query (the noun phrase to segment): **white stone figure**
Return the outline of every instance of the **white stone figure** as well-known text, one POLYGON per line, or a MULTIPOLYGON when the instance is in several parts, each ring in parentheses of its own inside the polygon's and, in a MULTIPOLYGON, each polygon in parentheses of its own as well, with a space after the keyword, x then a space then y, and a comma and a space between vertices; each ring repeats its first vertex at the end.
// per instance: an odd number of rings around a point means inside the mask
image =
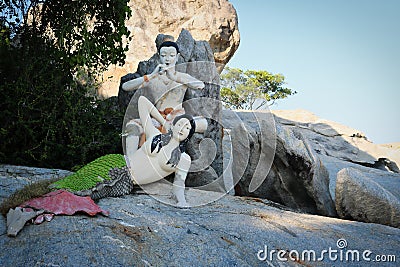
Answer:
POLYGON ((196 124, 192 116, 185 114, 176 117, 173 122, 171 127, 167 133, 163 134, 152 124, 151 117, 153 117, 163 125, 167 122, 160 113, 150 101, 142 95, 138 102, 139 115, 146 137, 146 142, 128 158, 128 166, 133 179, 134 184, 143 185, 151 183, 160 180, 175 172, 175 178, 173 184, 173 192, 177 200, 178 207, 188 207, 184 194, 185 184, 185 180, 191 164, 191 159, 189 155, 185 153, 185 145, 196 130, 196 124))
MULTIPOLYGON (((164 117, 166 121, 164 127, 168 130, 171 126, 173 119, 177 116, 185 113, 182 104, 184 97, 187 88, 201 89, 205 86, 203 82, 186 73, 176 71, 175 67, 179 54, 179 49, 176 43, 171 41, 165 41, 160 46, 158 52, 161 64, 156 67, 151 74, 128 81, 122 85, 122 89, 126 91, 132 91, 143 87, 155 101, 154 105, 164 117)), ((138 147, 139 143, 139 136, 144 131, 138 120, 133 119, 127 123, 125 132, 126 138, 126 147, 128 157, 134 153, 138 147)), ((196 132, 203 133, 207 127, 207 123, 205 119, 201 117, 196 117, 195 119, 198 125, 196 132)), ((157 126, 157 121, 153 123, 157 126)))

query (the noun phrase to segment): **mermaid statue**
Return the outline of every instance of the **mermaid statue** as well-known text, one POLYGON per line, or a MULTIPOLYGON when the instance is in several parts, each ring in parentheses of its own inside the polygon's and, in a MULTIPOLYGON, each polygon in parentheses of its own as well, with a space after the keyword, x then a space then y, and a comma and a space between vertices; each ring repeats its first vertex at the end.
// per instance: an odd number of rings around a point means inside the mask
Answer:
POLYGON ((152 73, 126 82, 122 84, 122 90, 131 91, 144 88, 150 97, 155 101, 154 105, 144 96, 140 97, 138 103, 139 119, 132 119, 124 126, 123 145, 125 155, 110 154, 99 158, 85 166, 74 174, 55 183, 52 187, 68 189, 78 195, 90 195, 92 199, 99 199, 105 197, 119 196, 131 193, 135 186, 148 184, 159 180, 175 172, 173 191, 179 207, 188 205, 184 196, 185 180, 191 164, 191 157, 185 152, 188 141, 195 132, 204 133, 208 127, 207 120, 202 117, 193 117, 185 113, 182 103, 187 88, 200 89, 204 88, 205 84, 186 73, 179 72, 175 69, 179 54, 179 46, 170 39, 166 39, 157 47, 160 64, 154 69, 152 73))
POLYGON ((166 121, 162 115, 148 99, 141 95, 138 102, 138 107, 140 119, 146 136, 146 142, 132 154, 132 156, 126 159, 126 166, 122 155, 108 155, 98 159, 87 165, 76 173, 53 184, 53 188, 61 188, 68 189, 81 196, 89 196, 93 199, 99 199, 105 197, 111 197, 120 196, 131 193, 136 185, 144 185, 158 181, 174 173, 175 175, 172 188, 173 194, 176 198, 178 207, 188 207, 184 193, 185 187, 185 180, 191 164, 191 158, 186 152, 186 145, 196 129, 196 123, 192 116, 187 114, 183 114, 175 117, 168 131, 164 134, 152 123, 151 118, 156 119, 161 125, 165 125, 166 121), (99 173, 109 168, 108 178, 93 177, 99 173), (82 185, 78 182, 91 180, 91 184, 83 186, 92 188, 76 191, 78 189, 82 189, 82 185), (99 179, 94 187, 91 187, 96 182, 96 178, 99 179), (86 177, 82 180, 82 176, 86 177))

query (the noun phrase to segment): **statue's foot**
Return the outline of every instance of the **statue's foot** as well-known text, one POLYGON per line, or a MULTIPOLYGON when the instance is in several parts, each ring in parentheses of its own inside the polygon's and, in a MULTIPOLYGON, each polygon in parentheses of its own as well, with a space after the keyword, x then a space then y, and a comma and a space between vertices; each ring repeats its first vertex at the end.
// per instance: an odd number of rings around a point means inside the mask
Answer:
POLYGON ((185 201, 181 201, 177 203, 177 207, 180 208, 190 208, 189 204, 185 201))
POLYGON ((132 119, 127 123, 125 127, 125 131, 122 134, 123 138, 125 136, 139 136, 144 132, 139 119, 132 119))

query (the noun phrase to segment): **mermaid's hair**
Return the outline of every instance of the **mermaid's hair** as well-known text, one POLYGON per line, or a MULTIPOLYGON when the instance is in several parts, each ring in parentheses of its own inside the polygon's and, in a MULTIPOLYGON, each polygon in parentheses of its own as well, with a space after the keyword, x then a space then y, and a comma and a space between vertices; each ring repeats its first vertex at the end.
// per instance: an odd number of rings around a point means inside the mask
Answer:
MULTIPOLYGON (((190 139, 193 135, 195 131, 196 125, 194 120, 192 116, 188 114, 183 114, 178 116, 174 119, 172 124, 174 125, 181 119, 185 118, 189 120, 191 127, 191 128, 187 137, 187 138, 180 142, 179 146, 172 151, 171 153, 171 157, 168 161, 167 164, 171 164, 173 166, 171 167, 176 167, 180 160, 181 156, 181 154, 186 152, 187 144, 190 139)), ((151 152, 153 152, 158 146, 157 153, 161 150, 161 148, 169 143, 172 137, 172 130, 169 130, 167 133, 154 136, 154 137, 151 144, 151 152)))

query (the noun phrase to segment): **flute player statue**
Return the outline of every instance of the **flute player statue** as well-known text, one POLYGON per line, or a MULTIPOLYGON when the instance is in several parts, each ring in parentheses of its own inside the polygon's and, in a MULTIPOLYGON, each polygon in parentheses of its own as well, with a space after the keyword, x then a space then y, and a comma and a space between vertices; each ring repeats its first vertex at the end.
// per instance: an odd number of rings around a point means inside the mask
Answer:
MULTIPOLYGON (((158 52, 160 63, 153 71, 152 73, 126 82, 122 84, 122 89, 126 91, 132 91, 141 88, 145 89, 152 100, 154 98, 154 104, 166 121, 163 129, 155 119, 153 122, 162 132, 166 132, 171 126, 173 119, 177 116, 185 113, 182 104, 187 88, 200 89, 204 88, 204 83, 188 74, 176 71, 175 67, 179 54, 179 47, 175 42, 167 40, 163 42, 158 48, 158 52)), ((125 147, 128 158, 135 152, 139 145, 139 137, 143 132, 143 128, 138 119, 132 119, 126 125, 126 130, 124 134, 126 137, 125 147)), ((201 117, 195 117, 197 124, 196 132, 204 132, 207 127, 207 121, 201 117)), ((141 144, 145 141, 142 139, 141 144)))

